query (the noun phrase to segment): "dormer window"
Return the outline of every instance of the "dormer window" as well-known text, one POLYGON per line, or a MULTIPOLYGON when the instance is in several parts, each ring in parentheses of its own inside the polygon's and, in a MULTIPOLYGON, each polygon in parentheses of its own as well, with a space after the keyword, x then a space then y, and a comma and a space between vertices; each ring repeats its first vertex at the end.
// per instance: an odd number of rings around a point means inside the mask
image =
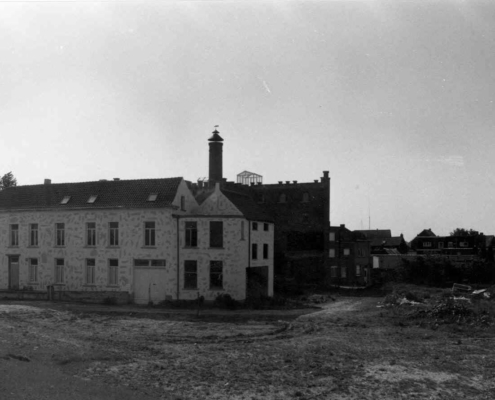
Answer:
POLYGON ((151 193, 148 197, 147 201, 152 202, 156 201, 158 194, 156 193, 151 193))
POLYGON ((64 196, 61 202, 59 203, 63 205, 68 203, 70 200, 71 196, 64 196))
POLYGON ((92 204, 93 203, 95 202, 98 196, 99 195, 91 195, 87 202, 88 203, 92 204))

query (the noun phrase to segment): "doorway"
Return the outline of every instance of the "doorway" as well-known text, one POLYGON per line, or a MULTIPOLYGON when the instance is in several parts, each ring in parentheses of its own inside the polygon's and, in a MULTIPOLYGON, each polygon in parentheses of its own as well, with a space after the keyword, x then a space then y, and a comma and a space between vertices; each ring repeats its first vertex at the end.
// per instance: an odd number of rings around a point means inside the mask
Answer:
POLYGON ((19 289, 19 256, 8 256, 9 258, 9 283, 8 288, 11 290, 15 290, 19 289))

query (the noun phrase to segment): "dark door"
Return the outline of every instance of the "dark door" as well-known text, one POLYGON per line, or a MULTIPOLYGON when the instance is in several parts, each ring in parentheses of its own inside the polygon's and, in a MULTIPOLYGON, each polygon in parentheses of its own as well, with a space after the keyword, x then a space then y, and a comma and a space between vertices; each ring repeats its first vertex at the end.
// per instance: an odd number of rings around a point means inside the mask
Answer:
POLYGON ((9 289, 18 289, 19 287, 19 256, 9 256, 9 289))

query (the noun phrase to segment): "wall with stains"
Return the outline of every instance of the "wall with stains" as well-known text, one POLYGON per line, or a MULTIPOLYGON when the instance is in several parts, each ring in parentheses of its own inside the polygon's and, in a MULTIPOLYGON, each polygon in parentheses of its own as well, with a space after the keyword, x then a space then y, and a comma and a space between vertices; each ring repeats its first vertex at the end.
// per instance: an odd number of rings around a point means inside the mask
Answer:
POLYGON ((55 284, 55 259, 62 257, 65 261, 65 277, 63 286, 57 286, 57 290, 98 291, 106 290, 133 292, 133 259, 166 259, 167 281, 166 293, 175 294, 176 282, 176 221, 172 216, 172 209, 152 209, 140 210, 79 210, 0 213, 0 289, 8 289, 8 255, 20 255, 19 288, 29 286, 36 290, 46 290, 47 285, 55 284), (144 247, 144 225, 145 221, 154 221, 156 228, 156 245, 152 247, 144 247), (118 285, 108 286, 108 259, 119 259, 118 278, 118 285), (95 285, 86 285, 85 270, 87 258, 95 258, 95 285), (109 222, 119 222, 119 246, 110 247, 109 238, 109 222), (89 221, 96 223, 96 246, 86 246, 86 225, 89 221), (55 240, 55 223, 65 223, 65 246, 57 247, 55 240), (39 246, 29 247, 29 226, 32 222, 38 224, 39 246), (29 282, 29 258, 38 258, 38 282, 29 282), (10 246, 9 230, 11 224, 19 224, 19 246, 15 247, 10 246))
POLYGON ((204 296, 205 300, 214 300, 219 294, 226 293, 238 300, 246 299, 246 270, 248 263, 248 250, 247 223, 243 217, 232 218, 210 216, 212 217, 187 217, 180 220, 179 229, 180 263, 179 282, 180 298, 187 299, 196 299, 197 295, 204 296), (219 290, 210 288, 210 261, 223 261, 223 289, 219 290), (197 289, 184 289, 184 278, 185 270, 184 265, 186 260, 197 260, 197 289), (223 221, 223 248, 209 248, 210 230, 210 221, 223 221), (185 246, 185 221, 197 221, 198 239, 198 246, 194 248, 185 246), (244 225, 244 235, 242 235, 241 229, 244 225))

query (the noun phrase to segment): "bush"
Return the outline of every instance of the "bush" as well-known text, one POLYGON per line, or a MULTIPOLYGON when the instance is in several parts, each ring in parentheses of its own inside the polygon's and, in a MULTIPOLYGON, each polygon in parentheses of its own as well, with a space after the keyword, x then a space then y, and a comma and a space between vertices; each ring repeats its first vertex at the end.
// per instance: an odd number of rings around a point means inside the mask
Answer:
POLYGON ((115 297, 109 296, 103 299, 103 304, 106 305, 116 305, 117 303, 117 298, 115 297))
POLYGON ((240 303, 234 299, 228 294, 227 293, 223 293, 216 296, 214 303, 215 305, 221 308, 226 308, 232 310, 233 310, 237 309, 240 305, 240 303))

